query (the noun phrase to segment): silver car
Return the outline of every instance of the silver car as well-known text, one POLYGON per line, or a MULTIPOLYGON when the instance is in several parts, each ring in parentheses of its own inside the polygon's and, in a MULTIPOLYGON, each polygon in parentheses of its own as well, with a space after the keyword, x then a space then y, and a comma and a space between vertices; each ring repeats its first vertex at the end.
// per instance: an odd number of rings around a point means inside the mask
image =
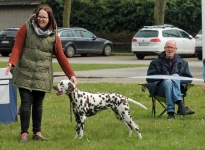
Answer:
POLYGON ((196 40, 195 45, 195 53, 196 57, 200 60, 202 60, 202 31, 201 29, 195 37, 196 40))

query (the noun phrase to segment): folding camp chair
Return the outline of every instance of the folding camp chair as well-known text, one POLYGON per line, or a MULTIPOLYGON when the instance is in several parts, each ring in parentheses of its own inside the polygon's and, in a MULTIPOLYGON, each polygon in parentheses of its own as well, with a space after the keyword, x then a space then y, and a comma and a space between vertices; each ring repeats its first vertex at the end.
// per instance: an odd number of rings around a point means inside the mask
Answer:
MULTIPOLYGON (((166 111, 166 97, 161 96, 157 95, 151 96, 150 94, 149 97, 151 97, 152 101, 152 116, 156 116, 156 101, 159 102, 159 103, 164 109, 159 115, 158 117, 161 117, 166 111)), ((187 83, 186 88, 182 93, 182 97, 183 99, 182 98, 184 105, 185 103, 185 97, 187 96, 187 92, 190 88, 194 86, 194 84, 188 84, 187 83)), ((138 84, 142 86, 141 91, 144 92, 145 92, 146 88, 147 90, 147 85, 146 83, 144 84, 138 84)))

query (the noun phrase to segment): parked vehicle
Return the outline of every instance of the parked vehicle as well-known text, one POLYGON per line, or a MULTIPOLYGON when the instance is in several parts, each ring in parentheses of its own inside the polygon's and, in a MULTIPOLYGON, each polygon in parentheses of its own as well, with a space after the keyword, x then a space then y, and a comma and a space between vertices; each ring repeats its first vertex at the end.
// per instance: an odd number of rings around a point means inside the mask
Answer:
POLYGON ((86 56, 89 54, 101 54, 105 56, 107 56, 111 55, 113 47, 113 43, 111 41, 95 36, 94 34, 87 30, 82 28, 59 28, 57 32, 60 37, 64 52, 67 57, 72 57, 76 54, 80 54, 82 56, 86 56))
POLYGON ((200 60, 202 60, 202 31, 201 29, 195 37, 196 40, 195 45, 195 53, 196 57, 200 60))
POLYGON ((144 59, 145 56, 152 55, 157 55, 163 51, 164 51, 164 48, 166 41, 171 40, 171 39, 176 41, 177 49, 177 54, 186 55, 194 55, 195 53, 195 40, 193 37, 183 30, 173 26, 165 24, 166 25, 150 26, 145 26, 136 33, 133 38, 132 41, 131 51, 135 54, 138 59, 144 59))
POLYGON ((14 45, 16 34, 19 29, 20 28, 9 28, 2 30, 0 33, 0 52, 2 56, 8 56, 12 51, 12 49, 14 45))

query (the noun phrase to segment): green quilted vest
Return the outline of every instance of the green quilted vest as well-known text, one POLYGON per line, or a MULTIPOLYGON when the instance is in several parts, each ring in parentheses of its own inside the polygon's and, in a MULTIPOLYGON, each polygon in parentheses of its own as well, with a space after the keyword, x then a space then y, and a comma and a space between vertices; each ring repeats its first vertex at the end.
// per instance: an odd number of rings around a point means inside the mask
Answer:
POLYGON ((55 41, 55 33, 50 34, 48 37, 43 38, 38 36, 35 32, 31 26, 30 22, 29 20, 26 24, 27 28, 27 32, 25 44, 22 55, 19 60, 18 64, 14 67, 13 78, 13 85, 18 87, 27 89, 32 91, 34 90, 47 92, 51 92, 53 81, 53 69, 52 65, 53 49, 55 41))

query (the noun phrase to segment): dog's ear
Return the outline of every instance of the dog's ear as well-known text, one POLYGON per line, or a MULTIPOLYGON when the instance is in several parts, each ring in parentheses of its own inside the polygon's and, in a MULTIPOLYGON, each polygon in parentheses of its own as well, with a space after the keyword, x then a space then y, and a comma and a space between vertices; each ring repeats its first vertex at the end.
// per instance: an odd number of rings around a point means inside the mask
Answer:
POLYGON ((54 85, 53 88, 54 90, 59 91, 57 85, 54 85))
POLYGON ((75 87, 75 85, 73 83, 69 82, 68 83, 68 91, 66 92, 71 93, 74 91, 75 87))

